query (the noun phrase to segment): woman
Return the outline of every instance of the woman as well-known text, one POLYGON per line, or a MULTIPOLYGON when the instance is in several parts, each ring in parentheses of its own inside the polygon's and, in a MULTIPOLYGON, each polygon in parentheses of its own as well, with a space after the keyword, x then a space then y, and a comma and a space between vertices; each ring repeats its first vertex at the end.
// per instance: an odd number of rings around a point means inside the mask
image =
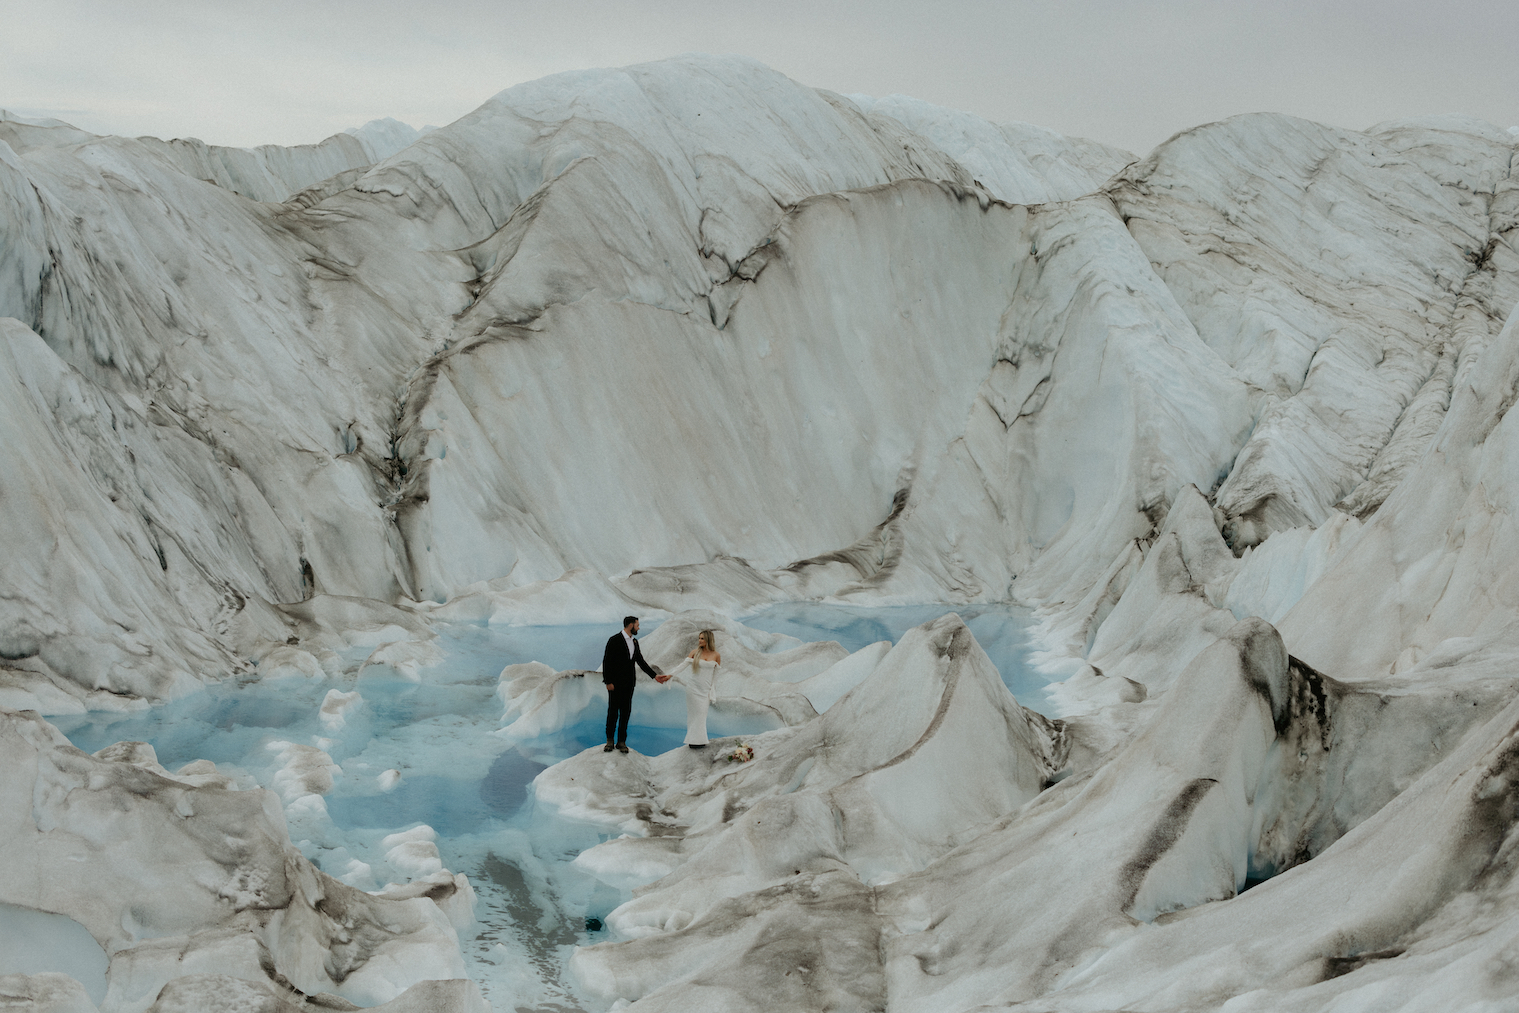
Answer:
POLYGON ((698 647, 688 654, 689 669, 682 673, 681 682, 686 686, 688 729, 684 742, 692 749, 704 748, 708 743, 706 724, 708 707, 715 698, 715 683, 717 670, 721 663, 721 655, 715 650, 715 637, 712 630, 701 630, 698 635, 698 647))

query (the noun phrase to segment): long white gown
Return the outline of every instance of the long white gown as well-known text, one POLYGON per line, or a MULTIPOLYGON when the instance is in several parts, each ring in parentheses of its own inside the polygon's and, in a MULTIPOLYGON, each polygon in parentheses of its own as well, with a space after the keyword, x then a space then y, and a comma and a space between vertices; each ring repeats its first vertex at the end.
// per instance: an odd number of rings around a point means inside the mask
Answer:
POLYGON ((693 671, 690 660, 684 658, 675 670, 674 675, 686 691, 688 727, 684 742, 688 745, 704 745, 708 743, 706 723, 709 706, 715 699, 715 681, 718 663, 707 659, 699 663, 699 671, 693 671))

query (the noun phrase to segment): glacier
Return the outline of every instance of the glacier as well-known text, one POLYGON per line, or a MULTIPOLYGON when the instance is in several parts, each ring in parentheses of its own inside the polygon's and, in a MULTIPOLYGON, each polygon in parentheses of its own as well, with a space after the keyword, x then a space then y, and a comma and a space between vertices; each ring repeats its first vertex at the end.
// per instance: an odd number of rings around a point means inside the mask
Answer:
POLYGON ((233 150, 189 140, 108 137, 0 111, 0 587, 0 996, 8 1007, 58 1011, 386 1009, 1060 1011, 1513 1010, 1519 999, 1519 530, 1514 523, 1519 384, 1519 132, 1460 117, 1411 118, 1354 131, 1260 112, 1180 132, 1144 157, 1026 124, 996 124, 917 100, 821 92, 743 58, 689 56, 617 70, 576 71, 513 87, 437 129, 379 120, 313 145, 233 150), (643 681, 628 756, 601 752, 599 645, 627 613, 644 617, 646 655, 668 671, 708 627, 725 655, 708 751, 685 750, 681 690, 643 681))

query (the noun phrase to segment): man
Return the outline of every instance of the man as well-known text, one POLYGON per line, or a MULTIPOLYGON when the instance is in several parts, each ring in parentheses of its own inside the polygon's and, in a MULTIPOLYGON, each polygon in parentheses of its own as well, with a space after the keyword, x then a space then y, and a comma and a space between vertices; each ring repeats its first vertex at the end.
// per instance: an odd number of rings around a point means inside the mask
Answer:
POLYGON ((660 683, 666 682, 671 676, 657 674, 644 659, 636 637, 639 630, 639 617, 629 616, 623 619, 623 631, 609 638, 604 651, 602 668, 603 678, 609 697, 604 752, 610 752, 614 747, 624 754, 629 752, 626 739, 637 675, 635 664, 660 683))

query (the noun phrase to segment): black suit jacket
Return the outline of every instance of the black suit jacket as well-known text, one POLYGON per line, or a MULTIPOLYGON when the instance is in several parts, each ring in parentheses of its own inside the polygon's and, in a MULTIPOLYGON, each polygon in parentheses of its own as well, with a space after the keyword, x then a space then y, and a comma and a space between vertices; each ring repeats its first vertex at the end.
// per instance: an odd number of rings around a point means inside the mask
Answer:
POLYGON ((635 664, 641 667, 652 679, 657 675, 644 659, 638 642, 635 637, 633 644, 633 652, 630 658, 623 634, 620 632, 610 637, 605 647, 602 667, 603 681, 619 689, 633 688, 636 684, 636 673, 635 664))

